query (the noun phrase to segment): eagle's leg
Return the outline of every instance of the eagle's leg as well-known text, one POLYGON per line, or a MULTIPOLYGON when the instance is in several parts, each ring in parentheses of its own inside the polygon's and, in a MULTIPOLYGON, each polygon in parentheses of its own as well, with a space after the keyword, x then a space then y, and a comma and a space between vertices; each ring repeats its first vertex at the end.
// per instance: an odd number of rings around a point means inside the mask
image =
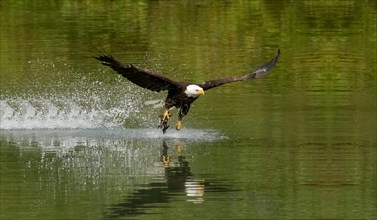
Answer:
POLYGON ((176 130, 179 130, 177 131, 181 130, 182 126, 182 120, 184 116, 183 111, 182 113, 182 108, 181 108, 178 115, 178 120, 176 126, 176 130))
POLYGON ((158 127, 158 128, 162 128, 163 133, 167 132, 166 131, 169 127, 168 122, 170 117, 170 113, 169 110, 166 110, 163 115, 160 116, 160 123, 158 127))
POLYGON ((164 121, 167 120, 165 121, 169 120, 170 116, 169 110, 166 110, 162 116, 162 119, 160 120, 164 121))
POLYGON ((176 126, 176 130, 181 130, 182 126, 182 119, 178 119, 176 126))
POLYGON ((190 105, 182 105, 179 111, 178 116, 178 120, 176 126, 176 130, 179 130, 177 131, 181 130, 182 126, 182 121, 183 117, 187 115, 188 111, 189 111, 190 105))

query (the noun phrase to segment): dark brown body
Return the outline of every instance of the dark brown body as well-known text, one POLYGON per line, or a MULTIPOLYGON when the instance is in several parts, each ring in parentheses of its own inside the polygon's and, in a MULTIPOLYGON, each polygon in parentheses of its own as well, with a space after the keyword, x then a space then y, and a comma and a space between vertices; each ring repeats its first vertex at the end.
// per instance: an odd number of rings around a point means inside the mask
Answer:
POLYGON ((168 90, 168 94, 166 99, 165 102, 165 109, 169 110, 170 109, 174 107, 178 109, 179 109, 178 118, 179 120, 183 120, 181 119, 188 114, 191 104, 199 97, 191 98, 193 97, 188 97, 185 93, 186 87, 190 84, 186 83, 180 83, 180 85, 175 88, 171 89, 168 90))

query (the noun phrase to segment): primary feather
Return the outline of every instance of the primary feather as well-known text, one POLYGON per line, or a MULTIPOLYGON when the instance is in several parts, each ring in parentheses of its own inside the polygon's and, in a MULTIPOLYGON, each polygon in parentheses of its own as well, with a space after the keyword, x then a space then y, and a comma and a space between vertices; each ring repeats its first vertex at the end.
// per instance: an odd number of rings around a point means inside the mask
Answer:
POLYGON ((229 77, 207 81, 198 85, 201 87, 205 90, 207 90, 224 84, 234 82, 247 80, 252 79, 260 78, 267 74, 275 65, 280 55, 280 49, 279 49, 275 57, 268 62, 252 72, 247 74, 243 76, 239 76, 229 77))
POLYGON ((160 74, 147 69, 136 67, 130 64, 123 64, 114 58, 110 55, 102 55, 95 58, 103 63, 102 64, 110 67, 118 73, 132 82, 137 85, 150 90, 158 92, 165 90, 168 90, 177 86, 177 82, 165 77, 160 74))

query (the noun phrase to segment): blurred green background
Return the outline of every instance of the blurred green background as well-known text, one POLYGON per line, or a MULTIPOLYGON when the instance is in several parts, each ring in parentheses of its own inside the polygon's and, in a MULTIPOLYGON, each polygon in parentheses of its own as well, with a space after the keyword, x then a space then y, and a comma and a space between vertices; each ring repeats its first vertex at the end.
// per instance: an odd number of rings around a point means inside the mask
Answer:
POLYGON ((1 172, 1 219, 78 219, 169 218, 191 219, 195 216, 211 219, 374 219, 376 215, 376 145, 377 115, 376 92, 377 1, 326 0, 278 1, 126 1, 83 0, 75 1, 1 0, 0 150, 1 172), (152 99, 163 99, 166 95, 150 92, 133 85, 96 61, 92 56, 98 54, 95 48, 108 51, 121 61, 152 69, 176 80, 199 82, 219 77, 244 74, 260 66, 273 57, 279 47, 283 53, 274 70, 263 79, 227 85, 210 91, 196 101, 184 121, 182 134, 171 130, 165 137, 155 128, 161 109, 150 108, 143 103, 152 99), (204 196, 197 196, 194 204, 187 193, 190 183, 200 184, 204 183, 204 196), (160 156, 164 154, 163 140, 167 141, 172 169, 164 167, 160 156), (179 158, 178 144, 183 145, 184 164, 179 158))

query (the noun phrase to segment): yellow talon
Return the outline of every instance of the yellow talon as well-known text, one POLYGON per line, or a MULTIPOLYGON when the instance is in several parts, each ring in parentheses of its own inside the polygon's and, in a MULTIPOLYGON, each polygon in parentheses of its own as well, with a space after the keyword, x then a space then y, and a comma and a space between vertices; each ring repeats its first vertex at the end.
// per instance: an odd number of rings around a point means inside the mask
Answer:
POLYGON ((176 130, 181 130, 182 126, 181 120, 178 120, 176 127, 176 130))
POLYGON ((166 110, 163 115, 162 120, 163 121, 168 120, 170 116, 169 117, 169 112, 170 111, 166 110))

